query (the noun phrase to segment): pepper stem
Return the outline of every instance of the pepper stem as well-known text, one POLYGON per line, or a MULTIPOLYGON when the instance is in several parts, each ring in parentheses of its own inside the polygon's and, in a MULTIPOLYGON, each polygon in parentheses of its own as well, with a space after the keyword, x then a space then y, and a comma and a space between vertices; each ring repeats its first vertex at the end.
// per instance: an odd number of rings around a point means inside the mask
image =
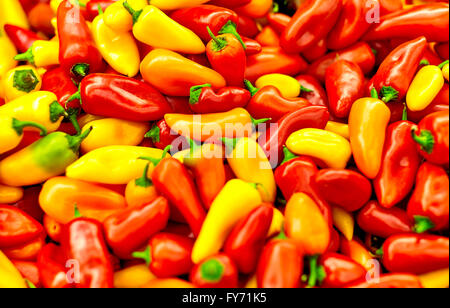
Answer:
POLYGON ((81 129, 79 124, 77 120, 77 115, 78 117, 79 110, 74 108, 69 108, 67 112, 68 114, 68 118, 71 123, 74 127, 78 136, 81 132, 81 129))
POLYGON ((246 46, 244 42, 241 37, 237 31, 236 24, 231 21, 228 21, 222 28, 219 32, 219 34, 224 34, 228 33, 234 35, 239 41, 245 50, 246 50, 246 46))
POLYGON ((160 142, 160 128, 156 125, 154 125, 145 135, 144 137, 146 138, 150 138, 152 141, 153 142, 160 142))
POLYGON ((430 220, 430 218, 422 216, 414 216, 415 224, 413 228, 413 231, 420 234, 424 233, 434 228, 435 228, 435 224, 430 220))
POLYGON ((132 252, 132 257, 144 260, 147 266, 151 266, 150 265, 152 261, 151 251, 150 246, 146 246, 148 247, 143 251, 132 252))
POLYGON ((426 66, 430 65, 430 62, 428 60, 425 59, 423 60, 418 64, 422 66, 426 66))
POLYGON ((83 140, 88 137, 88 136, 91 132, 93 128, 92 127, 88 127, 90 128, 86 130, 85 131, 78 135, 73 136, 69 135, 67 136, 69 143, 69 148, 73 150, 73 152, 78 152, 80 146, 83 140))
POLYGON ((103 15, 104 13, 102 8, 100 4, 98 4, 98 7, 97 5, 99 15, 103 15))
POLYGON ((19 61, 26 61, 32 64, 35 64, 33 51, 31 46, 25 53, 19 54, 14 57, 14 60, 19 61))
POLYGON ((372 98, 379 99, 379 96, 377 91, 376 88, 372 88, 371 91, 371 96, 372 98))
POLYGON ((50 112, 50 119, 52 123, 54 123, 58 121, 62 116, 67 117, 69 117, 68 113, 66 111, 58 102, 59 101, 53 101, 55 102, 51 103, 49 107, 50 109, 49 114, 50 112))
POLYGON ((68 98, 66 104, 70 102, 75 100, 79 100, 81 105, 82 101, 81 96, 81 82, 79 86, 78 85, 78 90, 68 98))
POLYGON ((213 51, 218 52, 222 51, 224 49, 228 46, 228 43, 225 38, 217 38, 210 29, 209 26, 207 26, 207 30, 210 36, 214 42, 213 45, 213 51))
POLYGON ((392 87, 391 86, 387 87, 383 86, 380 92, 380 93, 382 97, 382 101, 386 103, 387 103, 393 100, 397 100, 399 96, 399 92, 392 87))
POLYGON ((212 85, 210 84, 202 84, 204 85, 200 85, 191 87, 190 92, 189 104, 194 104, 198 103, 203 88, 212 87, 212 85))
POLYGON ((210 259, 202 264, 200 268, 201 275, 204 280, 211 282, 217 282, 221 280, 225 269, 223 264, 217 260, 215 259, 210 259))
POLYGON ((84 77, 88 75, 89 73, 90 65, 86 63, 78 63, 73 66, 71 72, 76 76, 80 77, 84 77))
POLYGON ((280 165, 282 165, 288 162, 293 159, 299 157, 292 152, 285 146, 284 145, 283 150, 284 158, 280 165))
POLYGON ((416 135, 417 129, 415 128, 414 127, 411 131, 412 137, 414 141, 420 145, 422 150, 429 154, 431 154, 433 151, 435 143, 435 140, 432 134, 429 130, 421 130, 420 135, 416 135))
POLYGON ((27 69, 25 70, 17 70, 14 72, 13 81, 13 87, 19 90, 20 91, 28 93, 34 90, 36 87, 40 82, 38 78, 32 69, 27 69))
POLYGON ((220 139, 225 146, 225 148, 227 152, 232 152, 235 148, 237 144, 237 139, 233 138, 230 138, 224 137, 220 139))
POLYGON ((318 266, 318 255, 317 255, 310 258, 310 275, 308 281, 308 288, 312 288, 316 286, 321 284, 326 277, 326 274, 323 267, 322 266, 318 266))
POLYGON ((80 212, 78 207, 76 203, 74 205, 74 218, 81 218, 82 216, 81 212, 80 212))
POLYGON ((147 160, 151 162, 155 167, 166 157, 167 153, 171 150, 172 146, 173 145, 168 145, 164 150, 162 154, 161 158, 145 157, 143 156, 138 158, 138 159, 147 160))
POLYGON ((42 125, 38 123, 29 121, 21 121, 14 118, 12 120, 12 127, 17 133, 20 137, 23 133, 23 129, 26 127, 34 127, 40 130, 41 130, 40 136, 46 136, 47 134, 47 129, 42 125))
POLYGON ((449 64, 449 60, 447 60, 445 61, 438 66, 441 70, 445 65, 449 64))
POLYGON ((285 229, 283 224, 281 228, 281 229, 278 235, 272 239, 277 240, 283 240, 287 239, 287 237, 285 233, 285 229))
POLYGON ((251 120, 254 127, 255 125, 255 127, 260 124, 264 123, 268 121, 270 121, 273 119, 271 118, 255 119, 251 117, 251 120))
POLYGON ((252 97, 257 94, 257 92, 261 89, 259 89, 254 86, 253 85, 249 80, 244 80, 244 83, 246 87, 250 92, 252 96, 252 97))
POLYGON ((144 170, 143 174, 141 178, 135 180, 135 184, 136 186, 145 188, 149 187, 153 185, 153 182, 148 177, 148 172, 150 165, 150 163, 148 163, 144 169, 144 170))
POLYGON ((402 117, 402 121, 408 121, 408 109, 406 104, 404 104, 404 107, 402 117))
POLYGON ((125 0, 123 3, 123 7, 129 12, 132 17, 133 21, 133 24, 135 24, 138 20, 143 11, 144 10, 141 10, 137 11, 133 9, 130 5, 127 0, 125 0))
POLYGON ((190 155, 193 155, 196 151, 197 149, 201 147, 201 146, 198 145, 195 141, 191 139, 186 137, 186 138, 190 145, 190 155))
POLYGON ((315 91, 314 90, 304 87, 305 86, 300 85, 301 91, 302 92, 310 93, 315 91))

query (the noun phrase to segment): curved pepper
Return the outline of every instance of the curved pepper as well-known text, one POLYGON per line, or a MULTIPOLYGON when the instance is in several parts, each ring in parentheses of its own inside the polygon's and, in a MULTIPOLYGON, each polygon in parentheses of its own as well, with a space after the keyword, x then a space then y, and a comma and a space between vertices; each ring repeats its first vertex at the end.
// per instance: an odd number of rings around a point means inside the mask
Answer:
POLYGON ((35 261, 40 251, 45 244, 46 235, 42 233, 42 235, 30 241, 20 245, 10 247, 2 248, 3 253, 9 258, 14 260, 29 261, 35 261))
POLYGON ((24 190, 21 188, 17 187, 13 187, 2 185, 0 183, 0 204, 12 204, 22 200, 22 199, 24 195, 24 190))
POLYGON ((308 100, 312 105, 317 106, 321 106, 328 107, 328 101, 327 94, 320 81, 316 78, 310 75, 298 75, 296 78, 300 84, 301 90, 300 96, 308 100))
POLYGON ((266 46, 279 47, 280 45, 280 41, 278 33, 269 25, 265 26, 255 38, 256 41, 262 45, 260 46, 266 46))
POLYGON ((259 77, 255 84, 257 88, 263 88, 266 86, 272 86, 276 87, 284 98, 295 98, 299 96, 301 91, 301 87, 298 81, 292 77, 287 75, 279 74, 270 74, 259 77))
MULTIPOLYGON (((166 148, 167 146, 171 145, 173 146, 174 141, 179 140, 178 138, 185 138, 180 136, 171 130, 166 121, 163 119, 155 124, 150 130, 146 133, 145 138, 150 138, 153 145, 157 148, 162 150, 166 148)), ((184 143, 185 144, 183 140, 180 144, 181 147, 184 143)))
POLYGON ((0 288, 28 288, 25 281, 18 270, 10 260, 4 254, 0 249, 0 288))
POLYGON ((27 29, 17 26, 9 24, 5 24, 4 29, 6 33, 12 42, 19 52, 24 53, 32 46, 34 42, 41 39, 36 33, 27 29))
POLYGON ((163 93, 167 95, 176 96, 189 96, 191 87, 203 84, 211 84, 214 89, 218 89, 223 88, 226 84, 225 79, 218 73, 208 68, 198 64, 174 52, 163 49, 155 49, 148 54, 141 63, 141 73, 144 80, 151 84, 163 93))
POLYGON ((289 23, 291 19, 291 16, 282 13, 276 12, 278 13, 272 12, 267 15, 267 19, 269 23, 270 26, 279 34, 281 34, 289 23))
POLYGON ((37 67, 43 67, 52 65, 56 65, 60 64, 59 53, 59 43, 56 41, 52 41, 36 40, 32 45, 27 51, 14 57, 15 60, 20 61, 27 61, 37 67))
POLYGON ((207 215, 194 246, 192 254, 192 260, 196 264, 220 251, 227 237, 237 223, 255 208, 262 203, 261 195, 256 188, 250 184, 238 179, 234 179, 229 181, 223 188, 214 201, 207 215))
POLYGON ((126 204, 123 196, 116 192, 98 185, 64 177, 56 177, 49 180, 43 185, 42 190, 39 196, 39 202, 40 206, 45 213, 58 222, 64 224, 69 222, 74 219, 75 211, 75 205, 82 216, 102 221, 112 214, 126 207, 126 204))
MULTIPOLYGON (((110 28, 115 31, 122 32, 128 32, 132 30, 133 26, 133 18, 127 10, 123 5, 126 0, 118 0, 107 8, 104 13, 104 21, 106 25, 110 28)), ((127 1, 131 8, 137 11, 141 10, 149 4, 148 0, 127 0, 127 1)))
POLYGON ((40 90, 42 85, 42 79, 39 73, 34 67, 25 65, 14 68, 7 72, 2 81, 2 84, 4 88, 4 97, 6 101, 10 101, 27 94, 28 93, 35 92, 40 90))
POLYGON ((230 257, 224 254, 217 254, 207 258, 195 266, 192 270, 190 276, 190 281, 199 288, 236 288, 238 285, 238 271, 235 264, 230 258, 230 257))
POLYGON ((318 263, 323 269, 324 274, 325 274, 321 283, 321 287, 328 288, 339 288, 343 287, 348 284, 361 279, 366 276, 366 271, 364 267, 354 261, 350 258, 336 253, 327 253, 320 257, 318 263))
POLYGON ((148 178, 148 171, 150 166, 150 162, 144 170, 142 177, 131 181, 127 185, 125 191, 125 197, 128 207, 138 207, 147 204, 157 198, 158 194, 150 178, 148 178))
POLYGON ((33 127, 41 130, 41 136, 46 136, 47 132, 46 128, 41 125, 37 123, 31 122, 20 121, 14 118, 0 116, 0 139, 3 141, 0 145, 0 154, 5 153, 15 148, 20 144, 23 139, 24 133, 24 128, 29 127, 33 127))
POLYGON ((352 240, 348 240, 343 237, 340 240, 340 249, 341 253, 349 257, 356 262, 361 265, 368 270, 374 269, 371 261, 373 258, 372 254, 358 241, 354 239, 352 240))
POLYGON ((244 89, 237 87, 225 87, 216 92, 211 87, 211 85, 208 84, 191 87, 189 106, 192 111, 197 114, 226 112, 235 108, 245 108, 251 98, 250 92, 244 89))
POLYGON ((41 90, 51 92, 55 94, 61 106, 65 107, 65 109, 74 108, 79 108, 80 104, 79 100, 73 100, 69 102, 69 98, 77 91, 77 88, 73 82, 70 76, 65 73, 62 68, 58 67, 47 71, 42 78, 42 85, 41 90))
POLYGON ((414 111, 420 111, 424 109, 430 105, 438 94, 444 85, 444 78, 440 67, 432 65, 427 65, 419 70, 412 82, 408 90, 406 97, 406 102, 409 110, 414 111))
POLYGON ((0 247, 3 248, 22 245, 35 239, 43 234, 43 226, 25 212, 13 206, 5 205, 0 205, 0 220, 1 224, 0 233, 0 247))

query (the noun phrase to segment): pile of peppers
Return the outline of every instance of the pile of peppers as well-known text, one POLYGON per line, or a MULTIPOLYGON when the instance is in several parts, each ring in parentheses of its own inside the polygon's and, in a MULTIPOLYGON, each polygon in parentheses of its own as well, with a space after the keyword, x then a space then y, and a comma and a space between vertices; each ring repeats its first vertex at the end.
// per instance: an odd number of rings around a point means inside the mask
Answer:
POLYGON ((0 288, 449 288, 449 1, 375 0, 312 0, 290 1, 252 0, 0 0, 0 288), (250 129, 228 131, 230 124, 250 129))

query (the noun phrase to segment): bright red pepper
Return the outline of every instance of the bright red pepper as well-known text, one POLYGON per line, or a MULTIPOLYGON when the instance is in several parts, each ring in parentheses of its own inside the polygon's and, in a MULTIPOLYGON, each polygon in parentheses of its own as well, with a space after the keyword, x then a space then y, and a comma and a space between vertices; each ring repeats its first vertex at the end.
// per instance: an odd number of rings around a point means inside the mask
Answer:
POLYGON ((232 8, 238 7, 246 5, 252 1, 250 0, 212 0, 211 3, 218 6, 232 8))
POLYGON ((421 282, 417 276, 408 274, 385 274, 380 276, 378 281, 376 280, 367 281, 365 278, 357 282, 350 284, 345 287, 350 288, 370 288, 389 289, 400 288, 398 289, 410 288, 415 289, 422 288, 421 282))
POLYGON ((103 225, 96 220, 83 218, 78 218, 64 226, 62 237, 62 248, 66 258, 75 261, 79 270, 78 280, 74 287, 81 288, 113 288, 113 267, 108 249, 105 242, 104 236, 103 225))
POLYGON ((325 82, 329 101, 330 110, 337 118, 347 118, 350 112, 353 103, 364 95, 364 91, 365 81, 363 72, 358 65, 346 60, 338 60, 329 67, 326 72, 325 82))
POLYGON ((449 111, 449 107, 450 87, 446 82, 443 87, 439 93, 435 98, 431 104, 425 109, 421 111, 413 112, 408 109, 408 119, 416 123, 420 122, 424 118, 430 114, 440 111, 449 111))
POLYGON ((343 287, 348 284, 361 279, 366 276, 366 272, 365 268, 348 257, 340 254, 327 252, 319 258, 319 263, 323 270, 324 275, 323 280, 320 285, 325 288, 339 288, 343 287))
POLYGON ((248 56, 255 55, 261 52, 262 51, 262 47, 260 43, 255 40, 246 37, 242 37, 242 39, 246 48, 245 51, 246 55, 248 56))
POLYGON ((238 271, 236 266, 229 256, 225 254, 217 254, 206 259, 193 268, 190 275, 190 281, 199 288, 236 288, 238 285, 238 271))
POLYGON ((301 91, 300 96, 308 100, 312 105, 317 106, 323 106, 328 108, 328 99, 327 94, 325 90, 319 80, 314 77, 310 75, 300 75, 296 77, 299 82, 301 86, 301 91))
POLYGON ((412 4, 407 2, 411 0, 409 0, 403 1, 405 0, 378 0, 380 7, 381 11, 381 15, 385 15, 394 12, 399 11, 403 9, 404 2, 405 2, 409 4, 412 4))
POLYGON ((327 35, 334 26, 339 17, 342 7, 342 1, 338 0, 321 0, 323 1, 308 0, 301 5, 285 29, 281 37, 281 46, 288 52, 294 53, 297 52, 301 52, 312 46, 327 35))
POLYGON ((15 259, 25 261, 36 261, 38 254, 45 244, 46 236, 44 232, 43 234, 28 242, 15 246, 10 247, 2 248, 2 252, 10 259, 15 259))
POLYGON ((412 130, 412 135, 414 140, 417 144, 420 154, 428 161, 435 164, 444 165, 448 165, 449 161, 449 110, 431 113, 421 120, 418 126, 418 131, 414 127, 412 130))
MULTIPOLYGON (((149 132, 145 136, 146 138, 150 138, 153 144, 156 148, 163 149, 170 145, 176 140, 181 137, 185 141, 184 137, 182 137, 175 132, 171 130, 164 119, 162 119, 153 126, 149 132)), ((181 150, 181 145, 188 144, 183 142, 179 144, 179 150, 181 150)))
POLYGON ((265 26, 255 38, 255 40, 261 44, 263 46, 275 47, 279 47, 280 45, 280 41, 278 33, 270 26, 265 26))
POLYGON ((189 105, 189 97, 181 97, 169 96, 165 96, 168 103, 172 110, 177 113, 187 114, 191 114, 193 113, 190 108, 189 105))
POLYGON ((103 224, 107 241, 109 246, 117 256, 124 259, 130 256, 135 251, 146 243, 152 236, 166 227, 170 215, 168 202, 164 197, 159 197, 150 203, 138 207, 128 208, 116 214, 111 215, 105 220, 103 224))
POLYGON ((328 248, 327 251, 328 252, 338 252, 340 248, 341 244, 341 241, 339 232, 334 228, 333 228, 329 231, 331 231, 330 243, 328 248))
POLYGON ((19 271, 23 277, 33 284, 36 288, 40 288, 42 286, 39 271, 39 269, 36 262, 28 261, 15 260, 11 260, 14 265, 19 271))
POLYGON ((103 67, 103 59, 94 42, 89 29, 84 18, 81 13, 78 5, 73 6, 69 0, 64 0, 60 5, 57 12, 58 32, 60 47, 59 55, 60 65, 66 73, 78 78, 87 76, 90 73, 94 73, 100 71, 103 67))
POLYGON ((189 102, 189 106, 193 112, 197 114, 226 112, 236 108, 243 108, 247 105, 251 98, 250 92, 244 89, 237 87, 227 87, 223 88, 218 91, 214 91, 210 84, 196 86, 191 88, 191 93, 189 102))
POLYGON ((37 263, 39 270, 41 280, 42 284, 45 288, 69 288, 73 287, 73 281, 69 282, 69 278, 76 278, 72 276, 69 277, 66 272, 71 269, 66 267, 66 263, 66 259, 61 248, 54 244, 50 243, 43 247, 38 256, 37 263))
POLYGON ((61 67, 58 67, 53 69, 49 70, 43 75, 42 80, 42 85, 41 90, 46 91, 52 92, 56 95, 61 106, 68 108, 78 108, 81 106, 79 100, 75 99, 69 102, 69 98, 78 90, 72 79, 61 67))
POLYGON ((443 60, 449 59, 449 42, 446 42, 442 43, 436 44, 434 48, 437 53, 441 58, 443 60))
POLYGON ((99 7, 104 12, 107 8, 117 0, 91 0, 86 3, 85 11, 83 9, 83 13, 85 17, 88 21, 93 21, 94 18, 98 16, 99 12, 99 7))
POLYGON ((285 29, 291 20, 291 16, 281 13, 270 13, 267 15, 267 19, 270 25, 278 34, 282 34, 285 29))
POLYGON ((311 47, 307 49, 302 52, 302 56, 309 62, 311 63, 320 58, 324 56, 328 51, 328 49, 326 39, 321 39, 311 47))
POLYGON ((257 24, 255 20, 249 17, 243 15, 239 15, 238 25, 239 33, 243 36, 251 38, 253 38, 259 33, 259 29, 257 24))
POLYGON ((356 171, 345 169, 346 170, 324 169, 316 174, 314 181, 317 188, 322 197, 326 199, 328 202, 338 205, 350 213, 359 209, 368 202, 372 194, 372 189, 371 182, 365 177, 356 171))
POLYGON ((25 53, 32 46, 35 41, 43 39, 34 32, 30 30, 25 29, 15 25, 5 24, 4 29, 6 33, 16 48, 20 53, 25 53))
POLYGON ((382 261, 385 268, 391 272, 422 274, 449 267, 449 238, 441 236, 412 234, 402 234, 389 237, 384 243, 382 247, 383 255, 382 261))
POLYGON ((255 270, 259 256, 264 246, 266 238, 272 222, 273 214, 273 206, 270 204, 263 204, 252 211, 241 221, 234 227, 227 239, 224 246, 224 252, 235 262, 240 273, 249 274, 255 270))
POLYGON ((383 238, 387 238, 393 235, 412 232, 413 227, 413 223, 408 216, 405 210, 395 207, 388 209, 381 206, 375 201, 371 201, 360 210, 357 216, 358 225, 366 232, 383 238))

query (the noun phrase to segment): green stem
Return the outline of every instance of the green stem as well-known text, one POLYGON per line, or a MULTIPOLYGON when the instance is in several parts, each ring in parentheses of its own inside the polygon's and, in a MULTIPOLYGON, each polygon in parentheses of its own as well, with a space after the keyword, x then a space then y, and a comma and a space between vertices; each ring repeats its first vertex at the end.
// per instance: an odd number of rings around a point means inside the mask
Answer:
POLYGON ((211 282, 217 282, 221 280, 223 276, 225 268, 223 264, 219 261, 216 259, 210 259, 202 264, 200 268, 201 275, 204 280, 211 282))
POLYGON ((145 188, 149 187, 153 185, 153 182, 148 177, 148 172, 150 165, 150 163, 149 163, 145 166, 143 174, 141 178, 135 180, 135 184, 136 186, 145 188))
POLYGON ((210 36, 214 42, 213 45, 213 51, 218 52, 222 51, 222 50, 228 46, 228 42, 223 38, 217 38, 210 29, 208 25, 207 28, 207 30, 210 36))
POLYGON ((233 35, 239 40, 245 51, 246 47, 246 46, 240 35, 238 33, 236 28, 236 24, 231 21, 228 21, 222 28, 219 32, 219 34, 223 34, 228 33, 233 35))
POLYGON ((322 282, 325 278, 326 275, 324 270, 322 266, 318 266, 318 260, 319 256, 317 254, 316 256, 312 256, 310 259, 310 275, 307 283, 309 288, 312 288, 322 283, 322 282))
POLYGON ((129 1, 124 1, 123 4, 124 8, 129 12, 132 17, 133 20, 133 24, 135 24, 138 20, 143 11, 144 10, 141 10, 137 11, 132 8, 128 2, 129 1))
POLYGON ((200 85, 191 87, 190 92, 189 104, 194 104, 198 103, 203 88, 212 87, 212 85, 210 84, 202 84, 204 85, 200 85))
POLYGON ((166 157, 167 153, 171 150, 172 146, 170 145, 166 147, 163 152, 161 158, 157 158, 147 157, 143 156, 138 158, 139 159, 150 161, 155 167, 166 157))
POLYGON ((72 149, 73 152, 78 152, 80 146, 83 140, 88 137, 88 136, 91 132, 93 128, 91 126, 90 128, 81 133, 81 134, 73 136, 68 135, 67 137, 69 142, 69 148, 72 149))
POLYGON ((244 83, 246 87, 250 92, 253 98, 253 96, 255 96, 260 89, 259 89, 254 86, 253 85, 249 80, 244 80, 244 83))
POLYGON ((382 101, 386 103, 391 102, 389 101, 397 100, 399 96, 399 92, 392 87, 390 86, 388 87, 384 86, 380 91, 380 93, 382 97, 382 101))
POLYGON ((447 60, 445 61, 438 66, 441 70, 445 65, 449 64, 449 60, 447 60))
POLYGON ((32 69, 27 69, 25 70, 17 70, 14 72, 13 81, 13 87, 23 92, 29 93, 35 89, 36 87, 40 82, 38 77, 37 77, 32 69))
POLYGON ((224 144, 227 151, 228 152, 232 152, 235 148, 237 144, 237 139, 233 138, 230 138, 225 137, 221 138, 222 143, 224 144))
POLYGON ((132 252, 132 257, 145 260, 146 265, 149 267, 152 261, 151 250, 150 246, 147 246, 145 250, 143 251, 132 252))
POLYGON ((78 63, 73 66, 71 72, 76 76, 80 77, 84 77, 88 75, 89 73, 90 65, 86 63, 78 63))
POLYGON ((81 134, 81 129, 79 124, 77 120, 77 117, 79 113, 79 110, 74 108, 69 108, 67 112, 68 113, 68 117, 67 117, 71 123, 74 127, 77 133, 77 135, 81 134))
POLYGON ((78 207, 76 203, 74 205, 74 218, 81 218, 82 216, 81 212, 80 212, 78 207))
POLYGON ((418 128, 413 128, 411 131, 412 136, 413 140, 421 146, 422 150, 429 154, 431 154, 433 151, 435 143, 435 140, 431 132, 427 130, 421 130, 420 135, 416 135, 417 129, 418 128))
POLYGON ((307 88, 301 85, 300 84, 301 89, 301 93, 302 92, 310 93, 315 91, 314 90, 307 88))
POLYGON ((40 130, 41 130, 40 136, 46 136, 47 134, 47 129, 42 125, 38 123, 29 121, 21 121, 14 118, 12 120, 12 127, 17 133, 20 137, 23 133, 23 129, 26 127, 34 127, 40 130))
POLYGON ((413 228, 413 231, 420 234, 424 233, 434 228, 435 228, 435 224, 430 220, 430 218, 422 216, 414 216, 415 224, 413 228))
POLYGON ((379 99, 379 96, 377 91, 376 88, 372 88, 371 91, 371 96, 372 98, 379 99))
POLYGON ((402 117, 402 121, 408 121, 408 109, 405 103, 404 106, 402 117))
POLYGON ((268 121, 270 121, 273 119, 271 118, 255 119, 251 117, 252 123, 254 127, 255 125, 255 127, 260 124, 264 123, 268 121))
POLYGON ((283 164, 288 162, 293 159, 297 158, 298 156, 293 153, 285 146, 283 148, 284 158, 280 165, 284 165, 283 164))
POLYGON ((154 143, 156 142, 160 142, 160 128, 156 125, 154 125, 145 135, 144 137, 146 138, 150 138, 154 143))
POLYGON ((430 65, 430 62, 428 60, 425 59, 423 60, 418 64, 422 66, 426 66, 430 65))
POLYGON ((49 114, 50 112, 50 119, 52 123, 54 123, 58 121, 61 117, 67 117, 69 116, 65 109, 60 105, 58 101, 53 101, 55 102, 51 103, 49 107, 50 109, 49 114))
POLYGON ((14 57, 14 60, 19 61, 26 61, 32 64, 35 64, 33 51, 31 46, 25 53, 19 54, 14 57))

